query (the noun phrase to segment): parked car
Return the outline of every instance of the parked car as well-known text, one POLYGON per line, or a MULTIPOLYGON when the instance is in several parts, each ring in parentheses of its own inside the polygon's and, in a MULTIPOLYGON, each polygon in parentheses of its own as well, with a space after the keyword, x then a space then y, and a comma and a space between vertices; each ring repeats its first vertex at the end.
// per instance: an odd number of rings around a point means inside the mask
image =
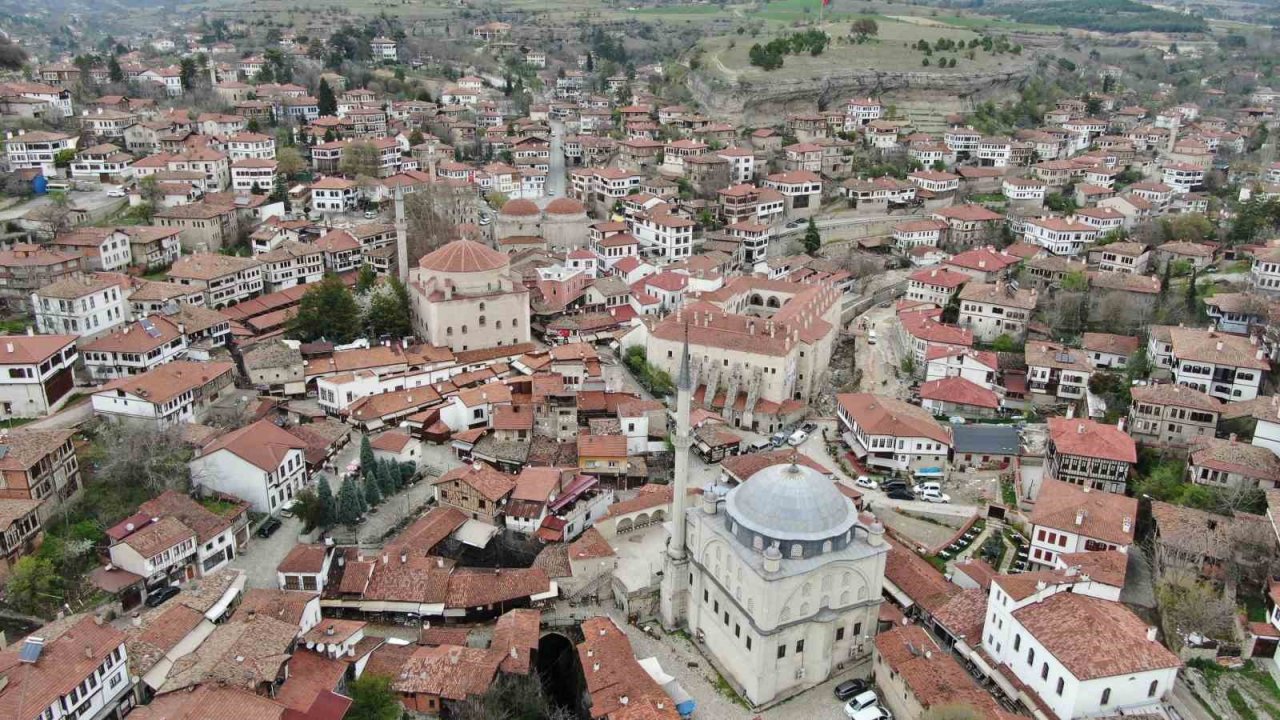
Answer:
POLYGON ((938 490, 926 490, 920 494, 920 499, 932 503, 949 503, 951 499, 948 495, 938 490))
POLYGON ((809 433, 803 429, 799 429, 790 435, 787 441, 790 446, 798 446, 804 443, 809 438, 809 433))
POLYGON ((916 485, 914 491, 916 494, 920 494, 926 491, 931 490, 941 492, 941 487, 939 481, 926 481, 916 485))
POLYGON ((879 699, 874 691, 870 690, 866 690, 861 693, 848 700, 845 704, 844 709, 847 716, 852 719, 857 718, 860 720, 858 713, 868 708, 874 707, 879 703, 879 699))
POLYGON ((122 198, 126 197, 126 191, 121 187, 114 187, 107 190, 106 195, 110 198, 122 198))
POLYGON ((294 509, 296 505, 297 501, 291 501, 280 509, 280 513, 281 517, 288 518, 293 518, 295 515, 294 509))
POLYGON ((852 714, 846 713, 850 720, 893 720, 892 714, 883 705, 874 705, 855 712, 852 714))
POLYGON ((164 586, 162 588, 149 592, 145 602, 146 607, 154 608, 159 606, 179 593, 179 588, 176 586, 164 586))
POLYGON ((774 447, 779 447, 786 443, 790 434, 790 433, 784 430, 773 434, 771 437, 771 445, 774 447))
POLYGON ((811 434, 818 429, 818 425, 813 422, 805 422, 801 427, 805 432, 811 434))
POLYGON ((756 452, 766 450, 773 446, 770 440, 759 440, 749 444, 749 451, 756 452))
POLYGON ((862 694, 870 689, 870 685, 867 680, 855 678, 843 682, 837 685, 834 689, 834 693, 837 698, 842 701, 847 701, 854 697, 862 694))
POLYGON ((377 217, 377 213, 372 210, 366 210, 364 213, 364 219, 373 219, 377 217))
POLYGON ((256 535, 261 538, 270 538, 282 525, 281 520, 270 516, 258 529, 256 535))
POLYGON ((875 480, 867 476, 858 476, 855 480, 855 485, 862 488, 871 489, 878 489, 878 485, 875 480))
POLYGON ((917 500, 916 496, 905 488, 899 488, 895 487, 887 491, 887 495, 890 499, 903 500, 917 500))

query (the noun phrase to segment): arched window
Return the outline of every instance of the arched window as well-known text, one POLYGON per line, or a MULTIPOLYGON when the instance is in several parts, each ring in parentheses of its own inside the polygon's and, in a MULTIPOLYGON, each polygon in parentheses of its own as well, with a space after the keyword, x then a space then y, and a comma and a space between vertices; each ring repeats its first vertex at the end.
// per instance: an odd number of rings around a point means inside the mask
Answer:
POLYGON ((519 326, 519 322, 518 318, 512 320, 512 325, 513 327, 517 327, 519 326))
POLYGON ((500 320, 495 322, 495 327, 496 329, 500 329, 502 328, 502 324, 500 320))
POLYGON ((1015 651, 1020 651, 1021 639, 1020 634, 1015 634, 1015 638, 1013 647, 1015 651))
POLYGON ((486 321, 486 316, 482 315, 480 315, 478 320, 480 327, 485 327, 486 325, 487 319, 486 321))
POLYGON ((1027 655, 1027 662, 1028 666, 1033 666, 1035 657, 1035 648, 1029 648, 1027 655))
POLYGON ((829 539, 823 542, 822 551, 824 553, 830 553, 832 550, 832 543, 829 539))
POLYGON ((799 543, 794 543, 791 547, 791 558, 803 558, 803 545, 799 543))
POLYGON ((1056 689, 1056 694, 1060 696, 1063 694, 1064 688, 1065 683, 1063 678, 1059 678, 1057 682, 1056 689))
POLYGON ((755 535, 753 539, 753 548, 759 551, 763 551, 763 539, 760 535, 755 535))
POLYGON ((1111 688, 1107 688, 1103 690, 1101 698, 1101 705, 1105 706, 1109 704, 1111 688))
POLYGON ((1158 680, 1152 680, 1149 686, 1148 693, 1148 697, 1155 697, 1157 693, 1158 689, 1158 680))
POLYGON ((452 336, 453 334, 453 330, 452 326, 448 326, 446 329, 446 335, 448 336, 452 336))
POLYGON ((484 301, 479 303, 478 311, 483 312, 485 311, 485 305, 484 301))
POLYGON ((468 330, 467 326, 462 324, 461 328, 461 332, 462 334, 466 334, 468 330))

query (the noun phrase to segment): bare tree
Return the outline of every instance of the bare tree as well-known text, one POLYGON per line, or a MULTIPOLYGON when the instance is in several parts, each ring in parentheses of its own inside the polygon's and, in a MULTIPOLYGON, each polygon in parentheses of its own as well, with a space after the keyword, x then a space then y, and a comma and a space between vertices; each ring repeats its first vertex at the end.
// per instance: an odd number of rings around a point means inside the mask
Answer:
POLYGON ((1233 604, 1218 590, 1198 578, 1193 570, 1183 568, 1169 572, 1157 582, 1156 596, 1167 640, 1177 648, 1181 645, 1186 634, 1195 633, 1212 638, 1229 638, 1232 631, 1234 612, 1233 604))
POLYGON ((409 266, 414 267, 420 258, 453 239, 456 235, 455 228, 460 223, 474 221, 474 198, 465 196, 442 184, 431 184, 405 196, 405 213, 409 266))
POLYGON ((91 431, 96 440, 88 454, 95 480, 121 485, 139 485, 154 493, 169 489, 186 492, 191 485, 192 478, 188 463, 192 455, 191 449, 182 439, 180 429, 174 426, 162 430, 150 425, 103 420, 93 425, 91 431))

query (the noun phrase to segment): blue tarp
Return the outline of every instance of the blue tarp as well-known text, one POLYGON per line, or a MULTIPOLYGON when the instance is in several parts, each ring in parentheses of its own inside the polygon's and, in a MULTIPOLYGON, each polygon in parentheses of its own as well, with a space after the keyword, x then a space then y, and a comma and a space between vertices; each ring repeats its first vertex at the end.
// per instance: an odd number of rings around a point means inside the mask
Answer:
POLYGON ((939 467, 918 468, 914 473, 915 476, 920 477, 941 477, 943 474, 943 469, 939 467))

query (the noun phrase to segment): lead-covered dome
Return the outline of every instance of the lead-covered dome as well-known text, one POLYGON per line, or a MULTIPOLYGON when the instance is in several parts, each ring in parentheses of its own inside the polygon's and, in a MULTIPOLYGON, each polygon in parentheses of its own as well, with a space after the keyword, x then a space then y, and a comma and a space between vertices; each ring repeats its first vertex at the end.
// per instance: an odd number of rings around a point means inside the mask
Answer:
POLYGON ((473 240, 459 239, 448 243, 421 258, 418 265, 423 269, 443 273, 470 273, 491 271, 506 267, 509 262, 508 256, 473 240))
POLYGON ((819 541, 845 536, 857 522, 856 512, 851 501, 838 490, 830 478, 807 466, 793 463, 770 466, 756 472, 747 481, 730 491, 726 498, 726 512, 733 522, 768 541, 819 541))

